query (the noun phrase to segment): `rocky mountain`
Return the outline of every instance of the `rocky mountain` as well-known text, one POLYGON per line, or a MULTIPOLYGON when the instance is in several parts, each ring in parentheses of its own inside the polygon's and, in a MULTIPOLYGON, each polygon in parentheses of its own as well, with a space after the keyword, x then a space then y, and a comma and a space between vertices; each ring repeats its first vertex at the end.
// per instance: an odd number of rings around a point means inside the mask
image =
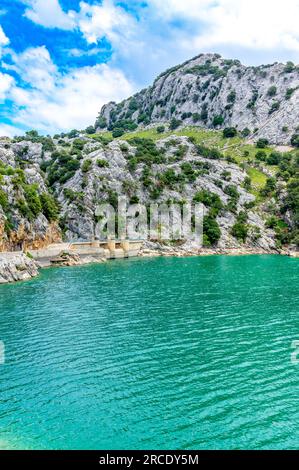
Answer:
POLYGON ((42 148, 42 144, 28 141, 12 142, 7 138, 0 142, 0 251, 5 251, 44 247, 51 243, 61 240, 61 233, 57 222, 58 216, 58 210, 54 198, 51 194, 41 171, 40 165, 45 155, 42 148))
POLYGON ((182 125, 197 125, 208 128, 234 127, 245 136, 253 139, 266 138, 272 143, 289 145, 291 141, 299 141, 299 67, 290 62, 283 64, 278 63, 256 67, 246 67, 237 60, 226 60, 216 54, 202 54, 186 62, 162 73, 149 88, 141 91, 132 97, 118 104, 113 102, 104 106, 96 122, 96 128, 100 130, 106 128, 114 131, 114 136, 119 136, 125 131, 133 130, 137 125, 162 124, 171 122, 172 129, 182 125))
POLYGON ((98 218, 95 211, 98 204, 107 202, 116 208, 118 196, 125 195, 131 203, 143 203, 148 209, 151 203, 174 203, 182 207, 188 202, 200 202, 205 206, 204 229, 204 246, 216 249, 246 247, 255 249, 270 250, 299 245, 299 145, 299 68, 292 63, 255 67, 245 67, 238 61, 225 60, 213 53, 197 57, 160 75, 151 87, 118 104, 110 103, 102 108, 95 127, 50 137, 41 136, 34 130, 21 137, 0 139, 0 251, 40 248, 61 241, 89 241, 93 239, 98 218), (274 144, 292 144, 291 148, 274 144))
POLYGON ((270 147, 262 150, 242 142, 235 150, 228 145, 230 139, 223 140, 221 132, 211 134, 211 143, 207 144, 208 131, 203 144, 200 130, 190 137, 190 128, 176 133, 148 130, 149 137, 141 137, 138 132, 129 134, 125 140, 114 139, 108 134, 89 135, 84 133, 57 136, 53 139, 40 136, 34 131, 27 133, 26 138, 3 139, 0 143, 0 251, 43 247, 63 239, 69 241, 89 241, 93 239, 97 221, 96 208, 99 203, 107 202, 116 207, 118 195, 126 195, 131 203, 141 202, 148 206, 154 202, 176 203, 182 206, 188 201, 203 203, 205 208, 204 231, 204 243, 206 247, 231 248, 246 247, 268 251, 278 248, 299 244, 298 229, 298 157, 295 151, 283 154, 270 147), (220 141, 224 147, 220 149, 220 141))

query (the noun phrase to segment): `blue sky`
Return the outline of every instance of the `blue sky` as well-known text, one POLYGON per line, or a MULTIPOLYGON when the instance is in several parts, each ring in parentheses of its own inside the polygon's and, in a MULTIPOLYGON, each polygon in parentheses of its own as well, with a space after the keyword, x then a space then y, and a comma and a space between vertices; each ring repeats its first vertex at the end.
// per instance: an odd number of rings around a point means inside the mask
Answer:
POLYGON ((111 100, 119 101, 150 84, 159 73, 167 68, 203 52, 217 52, 228 58, 239 58, 245 65, 292 60, 299 63, 299 0, 272 1, 268 0, 123 0, 0 0, 0 135, 15 135, 34 128, 45 134, 51 134, 75 128, 83 128, 93 123, 102 105, 111 100))

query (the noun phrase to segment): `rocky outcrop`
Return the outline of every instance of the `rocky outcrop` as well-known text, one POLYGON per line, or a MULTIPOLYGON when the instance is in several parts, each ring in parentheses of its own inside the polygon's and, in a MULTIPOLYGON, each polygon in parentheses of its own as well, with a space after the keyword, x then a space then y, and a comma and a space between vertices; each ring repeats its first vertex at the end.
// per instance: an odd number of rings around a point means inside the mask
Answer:
POLYGON ((266 138, 272 143, 289 144, 292 135, 298 132, 299 114, 299 66, 294 66, 291 62, 286 65, 278 63, 256 67, 246 67, 237 60, 226 60, 216 54, 202 54, 190 60, 161 74, 150 87, 138 93, 132 97, 120 103, 109 103, 103 107, 96 124, 99 131, 105 126, 111 129, 124 128, 130 129, 133 124, 149 124, 166 123, 174 118, 180 121, 185 125, 194 124, 209 128, 222 127, 234 127, 255 139, 266 138))
POLYGON ((38 275, 38 267, 36 263, 31 259, 22 253, 0 253, 0 284, 4 284, 12 282, 21 281, 27 280, 34 277, 38 275))
POLYGON ((41 144, 28 141, 12 142, 6 139, 0 142, 0 251, 8 251, 34 249, 42 248, 52 243, 61 241, 61 232, 57 222, 58 214, 55 214, 55 202, 53 196, 50 192, 40 165, 45 157, 41 144))
MULTIPOLYGON (((257 208, 247 211, 247 206, 255 200, 255 196, 244 189, 244 181, 247 175, 246 171, 236 164, 222 159, 215 159, 203 157, 195 144, 186 137, 171 136, 158 142, 157 147, 161 152, 163 156, 161 163, 152 164, 150 168, 141 162, 133 170, 130 166, 130 160, 137 152, 136 146, 123 141, 114 141, 107 145, 102 145, 87 154, 82 160, 81 169, 87 160, 89 163, 89 170, 83 173, 80 169, 66 184, 56 186, 62 216, 66 226, 66 238, 75 241, 90 240, 94 237, 96 220, 95 215, 95 209, 100 202, 111 202, 115 195, 125 195, 128 201, 135 200, 147 206, 152 203, 164 203, 188 201, 192 202, 198 192, 205 191, 218 197, 223 208, 216 218, 221 230, 221 237, 218 244, 219 249, 233 248, 237 249, 244 245, 231 234, 231 229, 236 221, 237 214, 244 209, 248 214, 248 223, 252 230, 249 234, 246 245, 255 249, 270 250, 275 249, 275 237, 273 231, 265 226, 266 213, 257 208), (237 192, 236 205, 230 210, 228 206, 231 199, 228 189, 233 186, 237 192), (144 181, 144 171, 150 171, 149 181, 144 181), (97 162, 107 162, 103 167, 97 162), (173 177, 174 181, 168 181, 167 177, 173 177), (258 239, 254 236, 256 232, 260 233, 258 239)), ((206 206, 206 213, 210 210, 206 206)))

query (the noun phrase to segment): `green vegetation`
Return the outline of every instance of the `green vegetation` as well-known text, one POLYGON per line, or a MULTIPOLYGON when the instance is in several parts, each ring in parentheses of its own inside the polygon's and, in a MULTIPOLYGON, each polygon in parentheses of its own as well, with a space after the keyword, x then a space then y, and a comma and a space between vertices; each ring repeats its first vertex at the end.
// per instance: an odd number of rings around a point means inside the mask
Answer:
POLYGON ((272 97, 276 95, 277 93, 277 87, 273 85, 274 86, 271 86, 268 90, 267 95, 270 97, 272 97))
POLYGON ((209 215, 204 217, 203 224, 203 245, 207 247, 209 247, 217 244, 221 237, 221 230, 215 218, 209 215))
POLYGON ((247 217, 248 219, 246 212, 242 211, 237 215, 235 224, 233 226, 231 230, 231 234, 239 241, 245 243, 248 235, 249 228, 247 224, 247 217))
POLYGON ((299 133, 298 135, 297 133, 293 135, 291 139, 291 145, 293 145, 295 147, 299 148, 299 133))
POLYGON ((220 115, 218 115, 213 118, 213 126, 215 127, 223 125, 224 121, 224 117, 220 115))
POLYGON ((232 138, 237 136, 237 129, 233 127, 228 127, 230 128, 225 128, 223 131, 223 137, 226 138, 232 138))

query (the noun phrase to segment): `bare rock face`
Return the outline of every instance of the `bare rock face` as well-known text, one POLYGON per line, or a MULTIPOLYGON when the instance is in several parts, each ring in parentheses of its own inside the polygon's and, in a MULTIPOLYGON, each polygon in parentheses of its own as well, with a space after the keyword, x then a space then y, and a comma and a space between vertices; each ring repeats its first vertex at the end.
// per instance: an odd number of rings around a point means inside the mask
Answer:
POLYGON ((221 237, 218 244, 219 249, 232 248, 237 249, 244 245, 231 234, 232 227, 236 222, 237 214, 242 211, 248 212, 249 234, 245 245, 252 248, 267 250, 275 250, 275 237, 273 231, 266 227, 266 221, 267 215, 258 209, 247 210, 247 205, 255 201, 255 197, 244 189, 244 183, 247 173, 236 164, 220 159, 214 159, 203 157, 196 146, 186 137, 179 137, 174 135, 158 142, 157 147, 163 151, 163 162, 152 165, 150 171, 150 185, 145 184, 144 175, 148 169, 145 164, 140 163, 132 170, 129 163, 131 157, 135 155, 137 150, 133 143, 122 141, 114 141, 106 145, 102 145, 88 153, 82 160, 81 167, 64 185, 57 184, 56 189, 61 209, 61 215, 66 225, 66 236, 68 240, 77 241, 86 241, 94 238, 96 221, 95 212, 97 205, 104 202, 113 202, 113 198, 118 195, 126 195, 128 203, 132 199, 146 205, 153 203, 179 203, 183 201, 192 201, 198 192, 205 191, 218 197, 223 208, 216 219, 221 231, 221 237), (233 210, 227 208, 231 198, 228 190, 233 186, 237 192, 236 205, 233 210), (153 190, 159 187, 163 183, 163 190, 153 196, 153 190), (87 160, 89 164, 88 172, 81 172, 87 160), (173 176, 175 183, 167 182, 168 175, 173 176), (183 172, 192 171, 191 179, 183 172), (181 156, 177 157, 177 151, 181 151, 181 156))
POLYGON ((8 251, 34 249, 42 248, 52 243, 61 241, 61 233, 58 224, 49 207, 53 202, 53 197, 50 193, 40 166, 44 157, 41 144, 28 141, 14 142, 5 139, 0 142, 0 251, 8 251))
POLYGON ((21 281, 27 280, 38 275, 38 268, 35 262, 22 253, 0 253, 0 284, 4 284, 12 282, 21 281))
POLYGON ((132 97, 118 104, 112 102, 103 107, 96 124, 99 130, 104 127, 113 128, 119 127, 118 123, 125 120, 139 124, 167 123, 173 118, 182 121, 183 125, 197 124, 208 128, 217 127, 234 127, 255 139, 266 138, 273 144, 289 144, 292 135, 298 132, 299 118, 299 68, 290 63, 286 65, 278 63, 256 67, 246 67, 237 60, 226 60, 216 54, 202 54, 187 62, 164 72, 155 81, 152 86, 138 93, 132 97))

